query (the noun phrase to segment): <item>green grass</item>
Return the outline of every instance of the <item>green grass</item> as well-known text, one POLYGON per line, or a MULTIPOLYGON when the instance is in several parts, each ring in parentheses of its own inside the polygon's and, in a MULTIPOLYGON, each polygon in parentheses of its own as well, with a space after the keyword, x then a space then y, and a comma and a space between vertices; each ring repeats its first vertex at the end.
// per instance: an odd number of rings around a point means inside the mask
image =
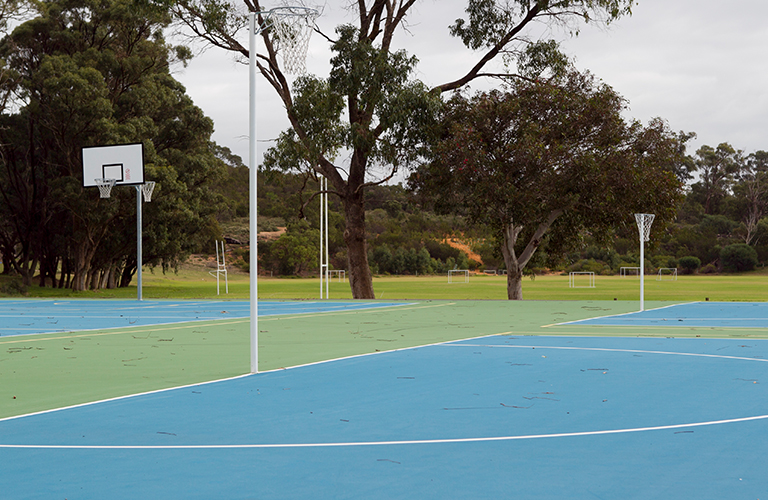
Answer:
MULTIPOLYGON (((655 276, 645 276, 645 300, 672 301, 678 302, 711 300, 716 301, 768 301, 768 271, 762 270, 744 274, 679 276, 677 281, 657 281, 655 276)), ((470 277, 469 283, 447 283, 447 276, 383 276, 374 278, 374 288, 377 299, 390 300, 438 299, 453 300, 506 300, 506 277, 477 275, 470 277)), ((143 295, 145 299, 212 299, 247 300, 249 296, 249 276, 243 273, 229 272, 229 294, 225 294, 223 278, 221 284, 221 295, 216 295, 216 278, 208 274, 208 269, 194 266, 185 266, 178 274, 146 271, 143 276, 143 295)), ((529 300, 606 300, 639 301, 639 277, 597 276, 595 288, 569 288, 567 275, 549 275, 523 280, 523 297, 529 300)), ((259 297, 263 299, 317 299, 320 295, 320 287, 318 278, 273 278, 259 277, 259 297)), ((28 297, 53 298, 136 298, 137 290, 135 285, 128 288, 80 292, 31 286, 28 290, 28 297)), ((330 299, 353 299, 348 283, 334 280, 330 285, 330 299)), ((11 278, 0 276, 0 285, 11 278)))
MULTIPOLYGON (((655 276, 645 276, 645 300, 685 302, 690 301, 768 301, 768 275, 756 272, 736 275, 705 275, 679 276, 677 281, 657 281, 655 276)), ((506 277, 472 276, 468 283, 448 283, 446 277, 429 277, 378 277, 373 280, 376 299, 391 300, 435 299, 460 300, 506 300, 506 277)), ((523 284, 523 297, 529 300, 600 300, 639 301, 639 277, 597 276, 595 288, 569 288, 568 276, 550 275, 537 277, 533 280, 526 278, 523 284)), ((319 280, 259 279, 259 297, 267 299, 310 299, 319 297, 319 280)), ((331 282, 330 299, 352 299, 348 283, 331 282)))

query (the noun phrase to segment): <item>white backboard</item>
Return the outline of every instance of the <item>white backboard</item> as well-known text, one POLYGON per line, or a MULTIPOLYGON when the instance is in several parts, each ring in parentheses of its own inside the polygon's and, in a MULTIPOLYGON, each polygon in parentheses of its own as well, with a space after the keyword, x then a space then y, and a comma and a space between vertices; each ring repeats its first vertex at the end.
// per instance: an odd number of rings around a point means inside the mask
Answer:
POLYGON ((144 183, 143 143, 87 147, 82 147, 83 187, 92 187, 97 186, 96 179, 116 179, 116 185, 139 185, 144 183))

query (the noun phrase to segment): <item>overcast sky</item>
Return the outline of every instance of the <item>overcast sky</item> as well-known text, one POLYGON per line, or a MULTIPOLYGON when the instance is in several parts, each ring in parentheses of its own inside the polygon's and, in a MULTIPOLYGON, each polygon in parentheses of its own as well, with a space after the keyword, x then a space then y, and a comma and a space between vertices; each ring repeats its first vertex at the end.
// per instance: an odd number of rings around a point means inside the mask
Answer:
MULTIPOLYGON (((629 104, 627 116, 646 122, 655 116, 667 120, 671 128, 698 134, 688 151, 692 153, 703 144, 714 146, 724 141, 747 153, 768 149, 768 33, 768 0, 641 0, 633 9, 633 15, 613 24, 606 30, 581 24, 581 34, 574 38, 563 32, 556 34, 565 52, 575 60, 577 68, 590 71, 626 98, 629 104)), ((248 68, 235 62, 232 56, 214 48, 193 59, 186 69, 179 69, 176 75, 195 102, 215 123, 214 140, 239 155, 248 163, 248 68)), ((416 76, 430 86, 448 82, 464 74, 479 57, 448 34, 447 27, 456 19, 463 16, 464 0, 422 0, 410 15, 408 33, 400 31, 396 36, 398 46, 417 56, 420 62, 416 76)), ((264 79, 258 81, 258 127, 259 155, 288 124, 280 99, 264 79)), ((309 72, 324 77, 328 74, 330 52, 326 41, 314 34, 307 63, 309 72)), ((330 35, 337 24, 355 20, 342 8, 349 0, 329 0, 317 25, 330 35)), ((482 90, 497 84, 492 81, 476 81, 471 87, 482 90)))

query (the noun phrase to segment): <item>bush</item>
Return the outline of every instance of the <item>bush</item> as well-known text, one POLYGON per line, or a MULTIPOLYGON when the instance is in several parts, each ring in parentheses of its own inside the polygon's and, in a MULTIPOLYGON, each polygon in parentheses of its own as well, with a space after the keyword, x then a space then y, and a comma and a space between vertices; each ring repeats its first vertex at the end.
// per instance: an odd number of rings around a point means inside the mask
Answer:
POLYGON ((739 244, 729 245, 721 249, 720 255, 721 265, 724 271, 729 272, 741 272, 753 270, 758 263, 757 252, 753 247, 743 243, 739 244))
POLYGON ((704 266, 700 269, 700 273, 703 274, 712 274, 717 272, 717 267, 713 264, 711 263, 704 266))
POLYGON ((678 263, 681 269, 683 274, 691 274, 695 273, 698 268, 702 265, 700 259, 694 256, 686 256, 679 259, 678 263))
POLYGON ((8 281, 0 286, 0 294, 11 296, 15 296, 19 295, 24 296, 28 295, 28 287, 19 279, 13 279, 8 281))

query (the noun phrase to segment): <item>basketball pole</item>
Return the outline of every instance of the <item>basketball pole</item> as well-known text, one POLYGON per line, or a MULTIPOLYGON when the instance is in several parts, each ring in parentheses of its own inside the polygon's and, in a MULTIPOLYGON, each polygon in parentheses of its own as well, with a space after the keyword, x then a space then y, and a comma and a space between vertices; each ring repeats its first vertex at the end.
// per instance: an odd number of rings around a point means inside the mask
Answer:
POLYGON ((255 13, 250 13, 249 18, 249 170, 249 212, 250 222, 249 226, 250 236, 250 361, 251 373, 258 373, 258 271, 257 224, 257 165, 256 132, 256 49, 256 39, 257 17, 255 13))
POLYGON ((640 312, 644 311, 644 242, 643 233, 641 229, 640 234, 640 312))
POLYGON ((635 218, 637 223, 639 233, 640 245, 640 312, 644 311, 644 245, 645 241, 649 241, 650 229, 655 216, 654 214, 635 214, 635 218))
POLYGON ((137 297, 138 301, 143 301, 142 262, 143 264, 142 224, 142 189, 140 185, 136 186, 137 198, 137 297))

